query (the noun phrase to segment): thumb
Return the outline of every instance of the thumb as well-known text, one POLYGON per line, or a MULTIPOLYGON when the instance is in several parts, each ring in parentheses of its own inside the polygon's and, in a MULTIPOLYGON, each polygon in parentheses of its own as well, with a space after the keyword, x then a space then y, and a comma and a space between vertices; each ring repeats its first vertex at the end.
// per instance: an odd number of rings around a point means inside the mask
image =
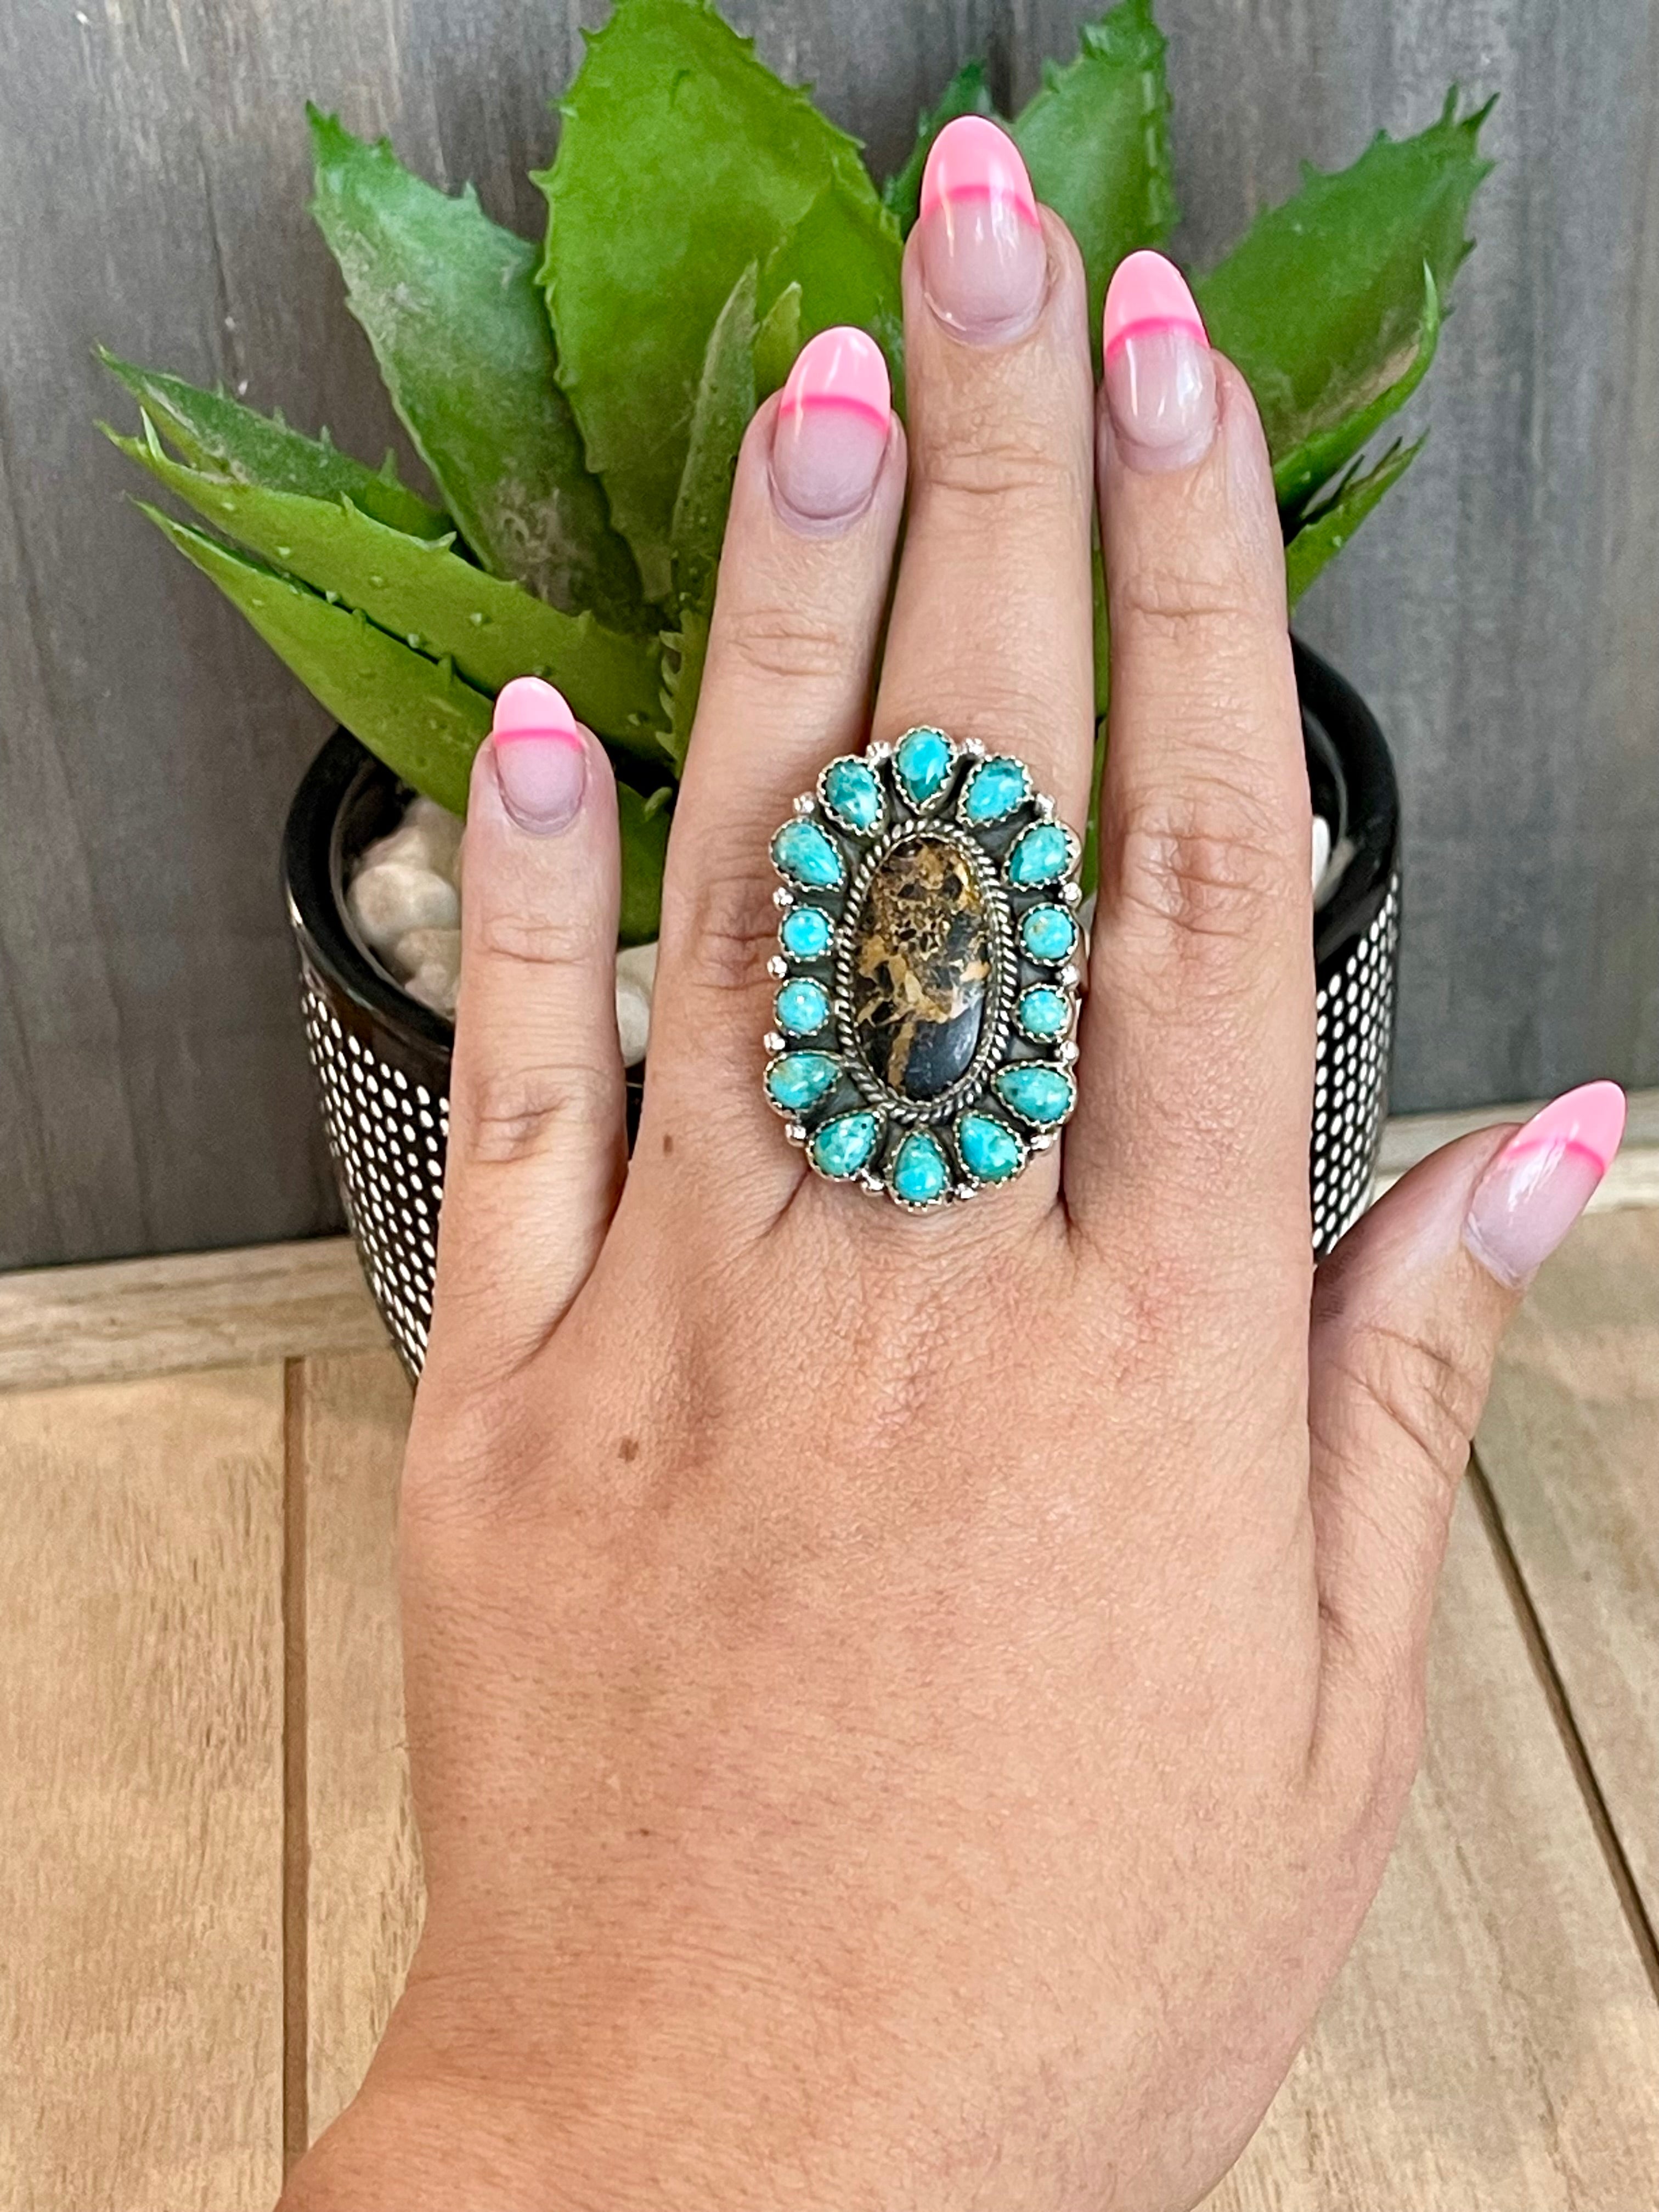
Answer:
POLYGON ((1600 1081, 1565 1094, 1519 1130, 1487 1129, 1449 1146, 1414 1167, 1347 1235, 1316 1273, 1312 1305, 1310 1393, 1312 1501, 1324 1647, 1321 1735, 1396 1775, 1401 1796, 1417 1759, 1428 1628, 1453 1503, 1486 1395, 1499 1340, 1532 1276, 1577 1219, 1619 1148, 1626 1112, 1619 1086, 1600 1081))

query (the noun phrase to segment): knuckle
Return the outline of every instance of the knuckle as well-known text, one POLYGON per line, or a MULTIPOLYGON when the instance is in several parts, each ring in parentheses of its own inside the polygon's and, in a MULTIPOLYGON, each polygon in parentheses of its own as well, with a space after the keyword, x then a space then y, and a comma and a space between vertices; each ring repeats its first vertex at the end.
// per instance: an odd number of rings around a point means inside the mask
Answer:
POLYGON ((1338 1364, 1343 1377, 1409 1447, 1421 1466, 1438 1478, 1449 1492, 1462 1477, 1484 1403, 1486 1382, 1468 1360, 1427 1333, 1373 1321, 1357 1327, 1350 1334, 1338 1364))
POLYGON ((918 459, 918 488, 942 501, 975 510, 988 500, 1003 502, 1029 501, 1044 507, 1072 504, 1086 493, 1086 482, 1074 455, 1044 440, 1036 430, 1012 424, 1000 408, 966 411, 950 425, 948 434, 928 442, 918 459))
POLYGON ((457 1133, 468 1160, 483 1164, 511 1164, 535 1156, 552 1142, 566 1143, 575 1132, 605 1130, 619 1113, 617 1072, 577 1060, 488 1071, 474 1076, 458 1102, 457 1133))
POLYGON ((720 609, 714 648, 731 659, 739 675, 767 684, 833 682, 843 678, 849 659, 849 645, 840 628, 799 608, 781 604, 760 603, 720 609))
POLYGON ((665 963, 696 983, 722 994, 757 988, 765 979, 765 960, 775 951, 778 916, 771 902, 769 879, 750 872, 704 868, 690 884, 665 884, 660 929, 665 963))
POLYGON ((1256 647, 1263 635, 1262 612, 1231 575, 1150 567, 1113 580, 1113 624, 1119 635, 1134 628, 1186 655, 1199 654, 1230 661, 1256 647))
POLYGON ((487 911, 480 917, 476 940, 477 949, 490 961, 554 970, 586 967, 605 948, 605 942, 592 915, 584 913, 534 914, 509 909, 499 912, 487 911))
POLYGON ((1182 940, 1237 942, 1300 920, 1309 896, 1305 867, 1281 805, 1239 781, 1212 775, 1176 788, 1144 793, 1124 808, 1108 843, 1115 900, 1121 908, 1151 916, 1182 940))

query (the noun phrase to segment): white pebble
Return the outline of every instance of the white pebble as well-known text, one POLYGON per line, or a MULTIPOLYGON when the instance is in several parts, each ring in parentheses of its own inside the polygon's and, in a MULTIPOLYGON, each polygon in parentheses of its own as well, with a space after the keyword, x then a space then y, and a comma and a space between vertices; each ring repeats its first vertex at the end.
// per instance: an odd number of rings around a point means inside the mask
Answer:
POLYGON ((1311 878, 1313 889, 1317 892, 1329 861, 1332 844, 1331 825, 1324 817, 1314 815, 1312 827, 1312 859, 1311 878))
POLYGON ((459 922, 459 899, 454 886, 441 874, 405 860, 389 860, 363 866, 354 878, 348 895, 351 917, 368 945, 378 953, 389 953, 398 939, 416 929, 453 929, 459 922))
POLYGON ((424 795, 413 799, 397 829, 365 848, 359 865, 363 871, 392 860, 416 866, 454 882, 458 869, 458 858, 464 827, 462 820, 424 795))
POLYGON ((459 976, 461 934, 459 929, 425 928, 407 932, 391 951, 390 963, 411 994, 436 1011, 453 1016, 457 1003, 459 976))

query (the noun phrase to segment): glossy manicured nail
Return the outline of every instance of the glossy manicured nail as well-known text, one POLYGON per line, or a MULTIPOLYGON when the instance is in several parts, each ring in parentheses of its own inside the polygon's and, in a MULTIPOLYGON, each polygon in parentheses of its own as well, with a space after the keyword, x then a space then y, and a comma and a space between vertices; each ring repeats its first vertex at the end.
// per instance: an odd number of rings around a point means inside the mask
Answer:
POLYGON ((586 744, 562 693, 542 679, 528 676, 510 680, 497 696, 491 736, 498 786, 507 812, 520 828, 537 835, 550 835, 568 828, 580 809, 587 777, 586 744))
POLYGON ((771 476, 775 501, 787 520, 825 532, 848 526, 867 507, 881 471, 891 426, 890 384, 882 349, 863 331, 839 325, 819 333, 801 349, 784 387, 772 433, 771 476))
POLYGON ((1625 1093, 1613 1082, 1598 1080, 1560 1096, 1522 1128, 1490 1165, 1477 1188, 1464 1228, 1464 1243, 1476 1259, 1508 1287, 1522 1286, 1564 1239, 1588 1203, 1619 1149, 1626 1119, 1625 1093))
POLYGON ((1141 250, 1127 256, 1111 278, 1103 310, 1103 382, 1114 428, 1126 460, 1140 471, 1158 471, 1189 466, 1201 458, 1213 441, 1218 419, 1214 367, 1205 328, 1189 289, 1174 264, 1155 251, 1141 250))
POLYGON ((961 337, 981 343, 1007 341, 1020 335, 1034 320, 1044 294, 1048 253, 1030 177, 1013 141, 988 118, 969 115, 951 121, 934 140, 925 169, 920 202, 920 255, 924 289, 935 313, 961 337))

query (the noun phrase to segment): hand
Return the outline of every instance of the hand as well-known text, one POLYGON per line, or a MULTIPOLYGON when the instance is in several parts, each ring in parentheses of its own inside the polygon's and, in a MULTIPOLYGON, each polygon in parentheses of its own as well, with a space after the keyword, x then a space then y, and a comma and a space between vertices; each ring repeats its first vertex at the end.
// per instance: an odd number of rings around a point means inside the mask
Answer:
POLYGON ((1618 1133, 1607 1085, 1523 1137, 1474 1136, 1418 1168, 1313 1274, 1307 1188, 1314 1035, 1308 801, 1269 462, 1249 397, 1166 264, 1139 256, 1113 286, 1103 395, 1095 399, 1079 258, 992 125, 972 121, 940 139, 905 269, 909 451, 866 344, 826 333, 751 426, 738 467, 704 690, 670 854, 648 1086, 630 1165, 611 989, 617 894, 613 784, 591 737, 500 735, 478 757, 467 836, 465 956, 437 1315, 406 1462, 402 1557, 410 1752, 430 1905, 408 1988, 359 2100, 293 2178, 291 2206, 770 2212, 1162 2212, 1194 2204, 1237 2154, 1273 2094, 1376 1887, 1418 1755, 1427 1621, 1449 1511, 1499 1334, 1528 1273, 1575 1217, 1618 1133), (1072 821, 1085 812, 1091 759, 1091 510, 1097 484, 1110 595, 1113 697, 1079 1107, 1063 1142, 1002 1194, 914 1218, 810 1176, 760 1096, 774 928, 768 836, 835 752, 884 736, 925 720, 1023 754, 1072 821), (909 515, 878 680, 877 655, 908 478, 909 515))

